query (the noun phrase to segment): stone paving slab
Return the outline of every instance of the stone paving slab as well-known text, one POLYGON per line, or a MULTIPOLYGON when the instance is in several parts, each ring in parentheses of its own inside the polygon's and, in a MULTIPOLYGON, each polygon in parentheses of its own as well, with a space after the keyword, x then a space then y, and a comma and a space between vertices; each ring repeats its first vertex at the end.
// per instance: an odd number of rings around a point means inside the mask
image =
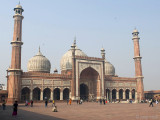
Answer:
POLYGON ((12 117, 12 106, 7 106, 6 110, 3 111, 1 107, 0 110, 0 120, 160 120, 160 105, 158 105, 154 104, 154 107, 149 107, 149 104, 144 103, 142 104, 126 104, 118 103, 116 104, 112 103, 108 103, 105 105, 101 105, 98 103, 94 103, 86 102, 81 105, 77 105, 75 102, 71 104, 73 105, 68 105, 65 103, 56 103, 57 109, 58 107, 58 112, 52 112, 52 107, 51 103, 49 103, 47 108, 45 108, 44 103, 35 103, 33 107, 28 106, 24 106, 24 104, 20 104, 18 108, 18 113, 17 117, 12 117))

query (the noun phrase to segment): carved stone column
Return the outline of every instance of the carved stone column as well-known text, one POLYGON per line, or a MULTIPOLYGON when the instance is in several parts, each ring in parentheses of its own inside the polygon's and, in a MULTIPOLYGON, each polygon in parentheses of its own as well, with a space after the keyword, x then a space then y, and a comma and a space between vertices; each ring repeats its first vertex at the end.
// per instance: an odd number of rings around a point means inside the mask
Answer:
POLYGON ((60 93, 60 100, 63 100, 63 90, 61 90, 60 93))
POLYGON ((100 99, 101 98, 100 93, 100 80, 97 80, 97 99, 100 99))
POLYGON ((116 99, 119 99, 119 91, 117 89, 116 94, 116 99))
POLYGON ((31 89, 30 96, 30 100, 34 99, 33 98, 33 93, 31 89))
POLYGON ((137 103, 138 102, 137 97, 137 92, 135 92, 135 102, 137 103))
POLYGON ((41 90, 40 100, 43 100, 43 91, 41 90))
POLYGON ((71 90, 69 93, 69 98, 71 98, 71 90))
POLYGON ((125 90, 123 90, 123 99, 125 100, 126 99, 125 90))
POLYGON ((112 91, 110 91, 110 102, 112 102, 112 91))
POLYGON ((51 94, 50 97, 52 101, 53 99, 53 90, 51 90, 51 94))
POLYGON ((108 90, 107 92, 107 102, 108 100, 108 90))
POLYGON ((132 91, 130 91, 129 94, 129 99, 132 99, 132 91))

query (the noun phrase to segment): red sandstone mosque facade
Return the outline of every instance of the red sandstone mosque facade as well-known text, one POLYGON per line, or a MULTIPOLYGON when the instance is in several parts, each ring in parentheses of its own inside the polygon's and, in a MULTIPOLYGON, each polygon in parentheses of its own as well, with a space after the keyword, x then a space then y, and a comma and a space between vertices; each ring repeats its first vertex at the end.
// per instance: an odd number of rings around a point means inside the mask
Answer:
POLYGON ((65 100, 69 98, 73 100, 85 99, 89 100, 106 99, 110 101, 126 101, 127 99, 131 99, 137 102, 144 99, 144 95, 143 80, 141 64, 141 58, 140 53, 138 31, 134 30, 132 34, 133 36, 134 50, 135 72, 135 77, 131 78, 123 77, 119 77, 115 75, 115 68, 111 63, 106 60, 105 51, 102 47, 101 52, 101 58, 89 57, 82 51, 78 48, 76 44, 76 39, 70 49, 63 55, 61 61, 60 65, 61 69, 61 74, 58 74, 58 71, 55 69, 54 73, 50 73, 51 65, 50 61, 43 55, 39 48, 38 54, 29 60, 27 68, 28 68, 28 72, 23 72, 21 65, 21 46, 23 45, 22 38, 22 21, 24 17, 22 16, 23 9, 21 5, 17 5, 14 9, 15 13, 13 17, 14 19, 14 27, 13 40, 11 41, 12 49, 11 65, 7 72, 7 82, 8 98, 8 102, 12 102, 16 100, 21 101, 28 100, 32 100, 39 101, 45 98, 53 100, 65 100))

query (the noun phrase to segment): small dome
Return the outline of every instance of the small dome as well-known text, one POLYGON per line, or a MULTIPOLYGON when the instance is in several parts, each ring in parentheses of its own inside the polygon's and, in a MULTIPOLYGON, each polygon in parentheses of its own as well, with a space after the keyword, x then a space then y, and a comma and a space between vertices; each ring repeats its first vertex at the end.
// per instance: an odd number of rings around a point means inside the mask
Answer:
MULTIPOLYGON (((72 53, 71 49, 69 50, 62 56, 60 64, 61 70, 61 71, 64 70, 71 70, 72 68, 72 53)), ((82 50, 78 49, 77 45, 75 48, 75 55, 80 56, 87 56, 82 50)))
POLYGON ((101 51, 105 51, 105 50, 102 46, 101 51))
POLYGON ((58 71, 55 67, 54 72, 54 73, 58 73, 58 71))
POLYGON ((138 31, 139 30, 135 29, 134 28, 133 33, 138 32, 138 31))
POLYGON ((105 62, 105 75, 110 75, 114 76, 115 74, 115 68, 114 67, 110 62, 106 61, 105 62))
POLYGON ((15 6, 17 7, 15 8, 21 8, 23 7, 19 4, 15 6))
POLYGON ((31 58, 28 63, 27 68, 28 68, 28 72, 41 72, 50 73, 51 65, 49 60, 44 56, 42 54, 40 51, 40 49, 38 53, 38 54, 31 58))

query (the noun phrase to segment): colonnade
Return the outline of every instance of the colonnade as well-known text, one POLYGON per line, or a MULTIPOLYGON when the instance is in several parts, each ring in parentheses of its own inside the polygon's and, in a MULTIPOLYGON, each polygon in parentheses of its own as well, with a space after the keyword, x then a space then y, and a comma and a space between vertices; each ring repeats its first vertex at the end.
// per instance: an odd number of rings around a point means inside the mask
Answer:
POLYGON ((121 100, 124 101, 128 99, 129 100, 133 99, 131 100, 136 100, 137 98, 137 91, 136 93, 135 89, 130 90, 128 89, 124 90, 122 89, 118 90, 114 89, 110 90, 111 89, 106 89, 106 97, 107 101, 118 101, 116 100, 121 101, 121 100))
POLYGON ((39 88, 38 87, 33 89, 34 90, 32 90, 27 87, 26 87, 22 89, 21 94, 21 98, 22 102, 24 100, 42 100, 47 99, 54 100, 52 99, 57 100, 62 100, 66 99, 65 100, 70 98, 71 96, 71 90, 70 92, 69 88, 59 89, 61 88, 56 88, 53 90, 49 89, 51 88, 46 88, 42 90, 39 88))

